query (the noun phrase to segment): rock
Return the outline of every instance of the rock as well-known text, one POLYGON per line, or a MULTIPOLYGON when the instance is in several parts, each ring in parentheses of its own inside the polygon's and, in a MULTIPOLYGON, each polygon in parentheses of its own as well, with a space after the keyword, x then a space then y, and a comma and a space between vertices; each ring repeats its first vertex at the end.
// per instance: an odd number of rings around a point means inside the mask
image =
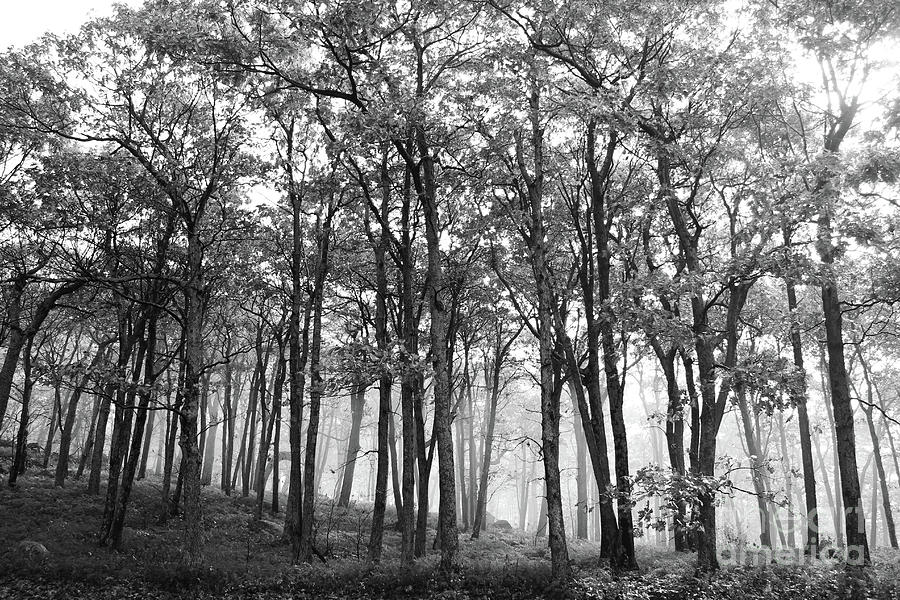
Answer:
POLYGON ((19 554, 24 557, 33 560, 42 560, 49 556, 50 553, 44 545, 38 542, 29 540, 23 540, 17 544, 16 548, 19 554))
POLYGON ((495 521, 492 525, 493 529, 508 530, 512 530, 513 528, 509 522, 505 520, 500 519, 495 521))

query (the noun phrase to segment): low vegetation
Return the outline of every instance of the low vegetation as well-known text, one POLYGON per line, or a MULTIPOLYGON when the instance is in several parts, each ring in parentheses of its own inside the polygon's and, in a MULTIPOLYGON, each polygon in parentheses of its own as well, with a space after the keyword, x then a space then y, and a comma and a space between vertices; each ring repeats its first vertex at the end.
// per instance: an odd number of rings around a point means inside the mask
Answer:
MULTIPOLYGON (((572 584, 564 589, 551 588, 546 540, 507 530, 491 530, 475 541, 462 536, 460 568, 448 579, 438 575, 436 554, 405 567, 399 561, 400 536, 393 527, 386 531, 384 559, 376 566, 363 559, 371 506, 356 505, 340 510, 324 497, 317 510, 321 516, 315 540, 324 558, 312 564, 292 566, 282 540, 281 518, 267 515, 261 522, 253 519, 254 502, 247 498, 230 497, 211 487, 203 490, 204 568, 186 569, 180 539, 183 533, 177 518, 164 525, 157 524, 159 481, 153 476, 136 484, 133 512, 127 524, 123 549, 117 553, 97 546, 95 538, 104 507, 98 498, 85 494, 85 483, 76 481, 64 488, 55 488, 48 472, 38 472, 21 478, 17 489, 0 488, 0 598, 177 598, 527 598, 536 597, 652 599, 723 598, 730 600, 781 598, 841 598, 847 590, 842 565, 826 558, 803 565, 753 564, 726 567, 711 576, 695 577, 694 555, 639 544, 640 572, 618 575, 610 573, 595 543, 574 540, 570 549, 575 576, 572 584), (46 548, 46 554, 23 550, 23 542, 34 542, 46 548)), ((900 552, 884 550, 875 553, 872 579, 867 583, 871 598, 896 598, 900 593, 900 552)), ((752 548, 745 555, 747 562, 755 562, 752 548)), ((396 522, 395 514, 388 514, 388 522, 396 522)))

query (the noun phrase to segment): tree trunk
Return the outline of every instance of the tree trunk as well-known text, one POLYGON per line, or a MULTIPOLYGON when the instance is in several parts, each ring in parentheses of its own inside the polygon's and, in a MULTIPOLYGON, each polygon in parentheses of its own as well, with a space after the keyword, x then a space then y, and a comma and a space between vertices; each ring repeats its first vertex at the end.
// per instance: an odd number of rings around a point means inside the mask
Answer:
POLYGON ((150 410, 145 430, 143 447, 141 453, 141 458, 139 468, 137 474, 137 479, 140 480, 146 478, 146 471, 153 434, 156 414, 157 410, 150 410))
MULTIPOLYGON (((666 351, 656 341, 653 345, 666 382, 667 405, 665 429, 666 444, 670 467, 677 476, 683 478, 686 474, 684 443, 684 412, 682 404, 681 392, 678 385, 675 364, 677 353, 676 347, 666 351)), ((687 551, 689 547, 686 532, 686 506, 684 500, 678 500, 676 504, 676 510, 673 520, 675 551, 687 551)))
POLYGON ((48 469, 49 461, 51 455, 55 434, 59 426, 60 417, 59 412, 61 409, 61 397, 60 382, 56 381, 54 388, 54 399, 52 404, 48 427, 48 431, 44 448, 42 464, 42 469, 48 469))
POLYGON ((792 463, 788 449, 783 413, 779 411, 776 416, 778 425, 782 467, 782 476, 784 481, 785 495, 788 501, 788 506, 786 507, 787 517, 787 543, 792 548, 796 547, 795 535, 796 523, 793 507, 791 503, 793 496, 793 486, 792 463))
POLYGON ((120 343, 117 365, 117 373, 119 377, 118 389, 116 393, 116 411, 111 443, 106 494, 103 516, 99 538, 101 546, 109 541, 114 518, 122 468, 126 463, 134 415, 135 401, 148 345, 144 337, 147 324, 143 314, 139 314, 133 332, 129 333, 127 325, 129 318, 123 313, 120 317, 120 329, 119 333, 120 343), (130 385, 125 384, 129 364, 131 369, 130 385), (136 343, 138 347, 132 363, 131 354, 136 343))
POLYGON ((188 279, 185 286, 185 346, 184 356, 185 368, 183 405, 179 413, 181 430, 179 443, 182 453, 182 467, 185 537, 185 546, 190 566, 197 567, 202 559, 202 533, 200 491, 200 458, 197 435, 198 413, 200 406, 200 390, 202 370, 202 331, 204 308, 202 297, 207 293, 203 276, 202 249, 199 231, 194 230, 195 221, 189 220, 187 230, 188 279))
POLYGON ((172 474, 174 466, 176 441, 179 421, 178 414, 182 407, 185 376, 185 360, 180 360, 174 404, 168 416, 168 425, 166 435, 166 444, 163 471, 163 476, 159 522, 162 524, 166 523, 171 511, 170 494, 172 474))
MULTIPOLYGON (((434 429, 437 441, 439 502, 439 532, 441 552, 440 570, 444 573, 450 573, 457 561, 458 543, 454 454, 451 415, 451 394, 448 357, 449 304, 444 283, 440 244, 440 226, 434 158, 428 143, 424 126, 419 122, 415 128, 415 142, 417 157, 413 157, 401 143, 396 144, 398 150, 404 157, 422 206, 427 250, 428 295, 430 314, 430 357, 433 369, 434 411, 434 429)), ((417 65, 424 65, 424 50, 420 45, 417 49, 417 65)), ((419 97, 424 93, 422 73, 420 68, 417 90, 419 97)), ((420 485, 426 484, 420 478, 420 485)))
POLYGON ((403 512, 402 487, 400 482, 402 477, 398 461, 396 444, 397 440, 393 405, 388 420, 388 445, 390 466, 391 484, 395 508, 398 520, 402 518, 403 512))
POLYGON ((93 406, 89 428, 85 441, 75 478, 80 479, 82 477, 89 458, 92 456, 93 447, 95 442, 97 422, 98 420, 101 402, 101 393, 95 393, 93 406))
POLYGON ((760 546, 764 548, 771 548, 772 544, 770 527, 770 518, 767 501, 767 491, 764 483, 762 470, 766 468, 761 451, 757 442, 746 396, 746 389, 743 383, 737 383, 736 388, 737 403, 739 407, 748 456, 750 460, 751 478, 753 483, 760 525, 760 546))
POLYGON ((630 476, 626 427, 624 419, 624 387, 619 378, 618 355, 613 327, 616 317, 607 307, 610 297, 611 260, 609 247, 610 227, 613 221, 608 216, 604 187, 609 176, 611 162, 618 140, 616 132, 610 131, 603 167, 598 169, 595 154, 595 129, 593 121, 589 126, 587 140, 587 157, 591 186, 591 204, 597 256, 598 303, 601 312, 598 321, 603 357, 603 362, 613 438, 617 494, 617 507, 618 527, 623 555, 618 567, 627 570, 634 570, 639 568, 635 559, 630 476))
POLYGON ((304 308, 303 299, 305 293, 302 274, 305 255, 304 233, 302 226, 302 196, 297 187, 293 171, 294 130, 295 124, 293 120, 284 127, 285 158, 284 167, 286 172, 288 196, 291 207, 292 229, 291 272, 291 301, 288 374, 290 383, 289 403, 290 407, 289 424, 289 441, 291 456, 288 499, 285 518, 285 534, 290 542, 292 562, 296 562, 300 554, 301 528, 303 513, 303 474, 301 429, 303 420, 303 397, 305 385, 305 371, 309 348, 308 335, 312 307, 309 301, 304 308))
POLYGON ((465 382, 462 387, 459 391, 459 396, 457 402, 458 409, 454 420, 456 424, 456 451, 458 460, 456 461, 457 473, 457 483, 458 492, 457 512, 462 516, 462 532, 468 531, 469 523, 468 504, 469 504, 466 480, 466 463, 464 422, 467 417, 464 412, 465 408, 463 400, 465 382))
POLYGON ((143 432, 153 393, 153 386, 158 375, 155 371, 156 355, 158 310, 154 307, 149 309, 150 314, 148 318, 147 337, 145 344, 143 385, 141 389, 134 425, 134 433, 131 439, 131 447, 123 473, 120 488, 117 495, 113 518, 110 528, 110 537, 112 547, 117 550, 121 548, 123 530, 127 506, 136 472, 141 455, 141 447, 143 443, 143 432))
POLYGON ((206 403, 209 413, 209 421, 205 427, 206 433, 204 437, 204 443, 201 476, 201 485, 206 486, 210 485, 212 481, 213 468, 215 460, 215 453, 216 435, 219 421, 218 406, 218 402, 212 402, 210 406, 208 389, 209 390, 210 375, 207 374, 204 381, 203 394, 206 399, 206 403))
POLYGON ((25 472, 27 461, 27 447, 28 427, 30 415, 30 403, 34 381, 32 377, 32 356, 33 336, 29 336, 24 345, 23 374, 23 383, 19 421, 19 426, 17 432, 13 463, 10 470, 8 483, 9 487, 14 487, 19 475, 25 472))
POLYGON ((273 516, 279 512, 280 486, 280 463, 281 429, 284 384, 287 376, 287 360, 284 346, 285 340, 282 336, 280 339, 275 382, 273 393, 274 433, 272 475, 273 479, 272 492, 272 498, 270 511, 273 516))
POLYGON ((544 227, 542 206, 543 198, 543 130, 540 125, 540 97, 536 84, 532 89, 529 98, 531 125, 531 149, 534 154, 534 174, 530 175, 526 166, 521 140, 517 139, 517 158, 520 174, 527 184, 527 204, 530 216, 531 265, 537 294, 538 333, 540 370, 541 422, 541 438, 543 455, 549 535, 548 540, 551 553, 551 577, 558 582, 567 582, 571 575, 564 523, 559 465, 559 434, 561 389, 558 364, 553 355, 553 294, 545 245, 546 236, 544 227))
MULTIPOLYGON (((888 537, 892 548, 898 548, 897 536, 891 507, 889 490, 878 436, 876 432, 873 416, 874 401, 873 384, 867 363, 863 355, 860 345, 856 344, 856 349, 862 367, 866 385, 866 404, 863 408, 872 442, 874 458, 878 477, 881 487, 882 505, 888 537)), ((875 537, 873 533, 873 547, 875 542, 875 537)), ((875 521, 875 516, 873 511, 873 524, 875 521)), ((877 493, 873 488, 873 495, 877 493)))
POLYGON ((329 424, 324 436, 324 442, 317 453, 316 470, 316 474, 314 486, 316 496, 320 495, 322 477, 327 469, 328 459, 330 452, 331 443, 334 438, 335 411, 332 411, 329 417, 329 424))
POLYGON ((100 400, 100 404, 95 431, 91 462, 91 469, 87 489, 87 493, 93 495, 99 495, 100 489, 100 481, 103 462, 104 450, 109 413, 111 408, 112 398, 115 389, 113 384, 106 384, 100 400))
MULTIPOLYGON (((231 485, 231 479, 235 426, 236 400, 232 405, 233 383, 233 367, 230 358, 225 364, 225 375, 223 409, 223 420, 221 450, 222 454, 221 461, 222 466, 221 487, 226 495, 230 495, 232 490, 231 485)), ((225 352, 230 355, 230 343, 225 352)))
POLYGON ((339 494, 338 507, 348 507, 352 491, 356 462, 360 449, 360 433, 365 404, 366 384, 358 383, 354 387, 351 393, 351 423, 347 449, 343 470, 342 481, 339 494))
POLYGON ((587 471, 586 441, 581 418, 576 403, 574 391, 570 391, 570 396, 573 406, 573 423, 576 451, 576 486, 577 490, 576 535, 578 539, 588 539, 588 482, 590 478, 587 471))
POLYGON ((472 539, 477 539, 485 525, 487 508, 488 486, 492 456, 494 431, 495 431, 497 408, 501 390, 500 379, 502 368, 512 344, 518 336, 521 329, 517 332, 507 341, 500 339, 500 333, 503 329, 502 323, 497 326, 497 338, 494 342, 494 350, 490 368, 485 367, 489 375, 489 398, 485 416, 485 432, 480 479, 476 509, 473 521, 472 532, 472 539))
POLYGON ((313 551, 313 533, 315 502, 315 465, 321 400, 324 390, 324 383, 320 358, 322 339, 322 316, 324 287, 329 265, 329 254, 331 238, 331 220, 335 210, 329 205, 327 214, 320 224, 319 235, 318 262, 315 273, 315 280, 311 297, 312 309, 312 332, 309 351, 310 369, 310 396, 303 478, 303 516, 299 540, 300 552, 299 559, 305 562, 311 562, 313 551))
MULTIPOLYGON (((795 317, 798 306, 793 278, 787 277, 786 283, 788 306, 791 316, 791 330, 790 335, 794 365, 803 376, 803 386, 795 395, 794 402, 797 408, 799 433, 804 480, 805 503, 807 528, 803 554, 818 557, 820 540, 819 533, 815 472, 812 453, 811 433, 807 408, 807 397, 806 378, 799 325, 795 317)), ((785 244, 789 244, 789 237, 785 228, 785 244)))
POLYGON ((257 411, 261 395, 265 396, 265 367, 263 355, 261 336, 263 326, 261 322, 258 326, 256 344, 257 360, 255 376, 250 389, 248 404, 247 424, 249 428, 249 434, 245 427, 246 444, 242 438, 242 445, 245 449, 242 476, 242 488, 241 493, 242 497, 248 497, 253 481, 254 453, 256 449, 257 423, 257 411))
POLYGON ((89 370, 82 377, 70 396, 66 413, 65 422, 60 435, 59 456, 56 467, 54 484, 58 487, 63 486, 69 474, 69 458, 72 434, 77 408, 81 395, 88 384, 91 374, 99 365, 105 357, 106 347, 113 340, 108 340, 100 344, 97 349, 96 354, 90 365, 89 370))

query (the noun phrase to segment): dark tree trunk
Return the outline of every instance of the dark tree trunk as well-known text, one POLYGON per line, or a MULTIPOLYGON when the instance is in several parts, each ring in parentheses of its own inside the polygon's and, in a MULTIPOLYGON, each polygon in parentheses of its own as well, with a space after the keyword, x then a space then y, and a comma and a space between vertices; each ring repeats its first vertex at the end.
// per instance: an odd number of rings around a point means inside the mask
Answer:
POLYGON ((54 387, 54 398, 51 409, 51 414, 49 420, 47 437, 45 443, 42 464, 42 468, 47 470, 52 451, 53 443, 56 431, 60 428, 59 423, 61 419, 60 413, 61 407, 61 396, 60 383, 58 380, 54 387))
POLYGON ((244 460, 242 474, 242 487, 241 494, 243 498, 249 496, 253 477, 254 453, 256 449, 257 425, 257 411, 260 400, 260 395, 265 395, 265 361, 262 348, 262 323, 259 323, 257 331, 256 346, 257 360, 255 374, 250 390, 248 404, 248 409, 246 425, 242 439, 242 448, 244 452, 244 460))
POLYGON ((279 512, 280 478, 280 461, 281 427, 283 396, 283 391, 287 373, 287 362, 284 350, 284 341, 282 341, 279 350, 279 357, 276 369, 276 376, 273 394, 273 418, 275 422, 274 429, 273 457, 272 474, 273 480, 272 489, 271 514, 275 515, 279 512))
POLYGON ((531 253, 531 265, 537 299, 537 328, 540 368, 541 447, 544 459, 544 469, 552 578, 558 582, 567 582, 571 574, 565 531, 559 464, 559 434, 561 389, 558 362, 554 358, 553 330, 554 314, 553 288, 549 277, 550 269, 546 252, 546 235, 542 210, 544 177, 543 166, 543 130, 540 125, 540 96, 536 84, 529 95, 531 130, 530 149, 533 153, 533 174, 528 171, 521 136, 516 139, 516 155, 520 177, 525 183, 524 189, 520 189, 520 202, 527 215, 528 231, 527 240, 531 253))
POLYGON ((93 495, 99 495, 100 491, 100 484, 108 419, 111 408, 113 394, 115 393, 115 388, 113 384, 107 384, 102 392, 100 400, 100 406, 96 423, 91 462, 91 469, 87 489, 87 493, 93 495))
POLYGON ((201 474, 201 486, 209 486, 212 482, 213 467, 215 460, 215 453, 216 435, 219 422, 218 403, 209 401, 209 388, 211 375, 208 372, 204 378, 203 389, 204 404, 209 415, 209 421, 204 424, 203 447, 203 456, 201 474))
POLYGON ((767 500, 767 487, 765 483, 763 472, 766 467, 765 460, 758 442, 756 433, 754 429, 746 394, 746 389, 744 383, 740 382, 736 385, 736 396, 741 415, 741 420, 751 471, 751 479, 753 483, 760 526, 760 536, 759 540, 761 548, 772 548, 770 525, 770 517, 767 500))
POLYGON ((27 447, 28 427, 30 415, 30 402, 34 381, 32 377, 32 356, 33 336, 29 336, 24 345, 23 374, 23 383, 19 421, 19 426, 17 432, 13 462, 10 470, 8 482, 9 487, 14 487, 19 475, 25 472, 27 461, 27 447))
POLYGON ((400 469, 398 462, 396 445, 397 441, 395 422, 395 412, 392 406, 388 421, 388 445, 390 466, 391 486, 394 500, 394 504, 398 519, 402 516, 402 509, 403 505, 400 469))
POLYGON ((612 219, 607 209, 605 189, 618 139, 614 131, 610 132, 602 167, 598 168, 595 155, 595 126, 593 122, 589 125, 587 139, 587 157, 591 186, 591 204, 597 256, 598 303, 600 307, 598 325, 603 353, 603 362, 613 438, 615 471, 616 475, 618 528, 622 547, 622 558, 617 567, 631 571, 638 568, 634 550, 634 542, 630 474, 628 460, 628 448, 626 427, 624 419, 624 387, 620 379, 617 350, 613 326, 617 316, 606 306, 611 298, 610 282, 611 274, 611 259, 609 245, 610 230, 612 219))
POLYGON ((145 428, 143 446, 141 452, 141 458, 140 463, 136 477, 140 480, 145 478, 147 466, 154 428, 156 414, 157 410, 150 410, 145 428))
MULTIPOLYGON (((379 377, 379 408, 377 428, 377 466, 374 509, 367 555, 372 562, 380 561, 383 542, 384 519, 387 497, 388 459, 388 424, 391 414, 391 395, 392 379, 389 370, 383 370, 379 377)), ((387 309, 387 299, 388 291, 385 258, 389 245, 388 214, 390 187, 385 163, 387 159, 386 154, 383 160, 381 173, 382 201, 380 212, 380 237, 377 244, 373 243, 376 277, 376 311, 375 318, 376 344, 380 352, 388 352, 387 309)), ((364 392, 360 402, 364 402, 364 392)))
POLYGON ((143 381, 134 426, 134 433, 131 440, 131 447, 123 473, 120 488, 117 495, 113 518, 110 529, 111 546, 115 549, 120 550, 127 506, 138 464, 141 457, 141 447, 143 443, 143 431, 147 418, 153 393, 153 386, 158 375, 155 371, 156 355, 158 311, 151 307, 148 319, 143 381))
POLYGON ((88 371, 82 377, 70 396, 66 413, 65 422, 62 429, 60 437, 59 456, 56 467, 54 484, 59 487, 63 486, 69 474, 69 458, 73 428, 78 405, 81 395, 88 385, 92 371, 96 369, 105 357, 106 347, 113 340, 107 340, 99 345, 94 358, 91 363, 88 371))
MULTIPOLYGON (((791 317, 791 327, 790 336, 794 365, 803 377, 802 388, 796 391, 794 401, 797 408, 799 433, 804 481, 805 503, 807 522, 807 529, 804 547, 804 554, 818 557, 820 540, 818 535, 819 527, 815 473, 812 454, 811 432, 807 407, 806 376, 799 325, 794 317, 798 307, 794 280, 790 276, 785 279, 786 286, 788 306, 791 317)), ((785 244, 789 245, 789 237, 785 229, 785 244)))
POLYGON ((95 393, 93 407, 90 420, 89 430, 87 434, 75 478, 81 479, 89 459, 91 457, 95 441, 97 424, 100 408, 102 401, 101 397, 103 393, 95 393))
POLYGON ((137 390, 143 368, 143 364, 147 349, 147 343, 145 339, 146 321, 143 315, 139 315, 133 333, 128 333, 127 318, 123 313, 121 317, 119 336, 120 340, 125 339, 125 344, 120 343, 117 371, 120 383, 116 395, 116 408, 110 453, 107 485, 103 517, 99 538, 101 546, 109 542, 115 512, 116 502, 123 465, 127 462, 127 455, 131 434, 137 390), (131 367, 130 381, 126 388, 125 381, 133 349, 135 344, 139 345, 131 367))
MULTIPOLYGON (((233 364, 229 359, 225 366, 225 375, 223 409, 223 418, 221 456, 222 469, 221 478, 221 487, 227 496, 232 493, 231 479, 235 430, 236 399, 232 400, 233 388, 233 364)), ((230 343, 226 352, 230 354, 230 343)))
MULTIPOLYGON (((448 574, 456 565, 458 549, 455 473, 451 413, 451 388, 448 357, 449 303, 445 287, 440 245, 440 233, 441 229, 434 158, 424 125, 417 122, 414 133, 416 157, 401 143, 396 141, 395 145, 405 161, 423 209, 427 253, 428 295, 430 314, 430 357, 433 369, 434 411, 434 430, 436 435, 438 456, 439 518, 438 533, 441 551, 440 570, 448 574)), ((417 97, 424 97, 424 82, 425 48, 416 41, 416 63, 418 67, 416 90, 417 97)), ((420 477, 420 485, 426 485, 420 477)))
POLYGON ((356 462, 360 449, 360 433, 365 403, 366 384, 360 383, 353 387, 351 394, 351 423, 347 449, 343 470, 342 481, 338 501, 338 507, 347 507, 351 496, 355 471, 356 462))
POLYGON ((159 523, 166 523, 170 514, 173 505, 170 499, 171 482, 174 465, 176 443, 179 420, 177 415, 182 408, 185 371, 185 360, 180 360, 174 403, 168 417, 168 425, 166 433, 166 441, 162 483, 161 504, 159 519, 159 523))
POLYGON ((206 290, 203 274, 203 264, 202 247, 195 219, 187 219, 187 247, 188 279, 185 286, 185 346, 184 357, 185 367, 183 404, 179 413, 181 430, 179 442, 182 453, 182 469, 184 513, 185 545, 190 566, 198 566, 202 559, 202 532, 200 490, 200 456, 198 442, 198 414, 200 406, 200 388, 203 365, 202 350, 202 328, 206 290))
MULTIPOLYGON (((657 341, 654 348, 666 381, 667 407, 665 430, 666 443, 670 467, 678 476, 683 477, 686 473, 684 443, 684 423, 681 393, 678 385, 675 364, 677 349, 673 348, 665 352, 657 341)), ((684 500, 679 500, 676 504, 676 509, 673 521, 675 551, 688 551, 688 546, 686 532, 686 508, 684 500)))
POLYGON ((490 393, 488 404, 485 414, 485 428, 478 494, 472 529, 472 539, 477 539, 485 525, 487 508, 488 486, 492 458, 493 442, 497 412, 497 407, 502 387, 500 381, 503 366, 508 356, 510 348, 522 330, 521 327, 506 340, 500 339, 504 329, 502 322, 497 322, 495 331, 494 350, 490 366, 485 366, 486 371, 489 375, 488 385, 490 393))
POLYGON ((299 559, 304 562, 311 562, 314 551, 313 541, 315 501, 315 465, 321 401, 324 390, 324 382, 320 357, 322 341, 322 319, 324 287, 329 267, 329 254, 332 234, 331 223, 337 205, 329 204, 326 214, 317 227, 319 236, 318 255, 314 283, 310 300, 312 305, 312 332, 309 346, 310 376, 310 396, 303 478, 303 518, 301 522, 299 559))
POLYGON ((570 383, 570 397, 573 407, 573 434, 575 438, 576 458, 576 492, 577 496, 576 511, 576 538, 588 540, 588 483, 589 477, 587 469, 587 453, 586 440, 574 390, 572 390, 570 383))
POLYGON ((293 120, 284 126, 285 164, 289 200, 291 205, 292 225, 291 275, 292 280, 289 349, 289 367, 288 371, 290 384, 289 403, 290 407, 289 424, 289 439, 291 458, 288 498, 285 519, 285 534, 290 542, 292 562, 297 562, 301 551, 301 526, 303 519, 303 464, 301 431, 303 419, 303 398, 305 383, 305 371, 309 350, 308 336, 312 305, 308 301, 304 308, 303 264, 305 255, 304 236, 301 219, 303 214, 302 197, 293 173, 294 130, 295 124, 293 120))
MULTIPOLYGON (((880 486, 883 514, 890 544, 892 548, 899 548, 890 500, 890 496, 886 473, 883 462, 879 438, 876 432, 873 416, 873 410, 876 405, 874 400, 872 376, 859 344, 857 344, 856 349, 862 367, 866 385, 866 404, 863 408, 873 446, 873 454, 880 486)), ((875 515, 873 510, 872 520, 874 524, 875 515)), ((873 545, 875 537, 873 534, 873 545)))

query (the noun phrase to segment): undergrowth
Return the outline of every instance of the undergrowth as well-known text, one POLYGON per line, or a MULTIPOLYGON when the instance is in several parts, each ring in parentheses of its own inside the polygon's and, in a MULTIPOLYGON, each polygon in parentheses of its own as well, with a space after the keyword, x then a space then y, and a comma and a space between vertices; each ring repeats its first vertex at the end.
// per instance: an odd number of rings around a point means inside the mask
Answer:
MULTIPOLYGON (((436 552, 408 567, 399 563, 399 537, 393 512, 386 516, 384 561, 374 565, 365 560, 372 508, 362 504, 339 509, 323 498, 317 509, 316 547, 328 562, 291 566, 288 547, 282 542, 281 518, 265 511, 263 522, 253 519, 254 499, 228 496, 211 487, 203 490, 205 543, 204 568, 187 568, 181 550, 181 521, 176 515, 165 524, 158 524, 160 485, 154 478, 137 483, 131 500, 122 552, 97 546, 96 533, 102 517, 102 497, 86 495, 84 482, 71 482, 64 488, 54 488, 49 474, 35 473, 22 478, 17 489, 0 489, 0 598, 84 597, 201 598, 506 598, 555 597, 579 599, 710 599, 749 600, 783 598, 791 600, 845 598, 851 593, 842 564, 828 558, 803 565, 753 564, 727 567, 711 576, 696 577, 694 569, 695 556, 654 546, 638 546, 639 573, 611 574, 594 543, 571 539, 569 547, 575 577, 565 590, 550 586, 549 554, 543 541, 516 531, 487 531, 476 541, 461 533, 459 569, 449 575, 438 573, 436 552), (50 553, 42 561, 18 552, 16 545, 24 539, 42 543, 50 553)), ((881 548, 873 554, 874 566, 867 574, 860 597, 900 599, 900 552, 881 548)))

